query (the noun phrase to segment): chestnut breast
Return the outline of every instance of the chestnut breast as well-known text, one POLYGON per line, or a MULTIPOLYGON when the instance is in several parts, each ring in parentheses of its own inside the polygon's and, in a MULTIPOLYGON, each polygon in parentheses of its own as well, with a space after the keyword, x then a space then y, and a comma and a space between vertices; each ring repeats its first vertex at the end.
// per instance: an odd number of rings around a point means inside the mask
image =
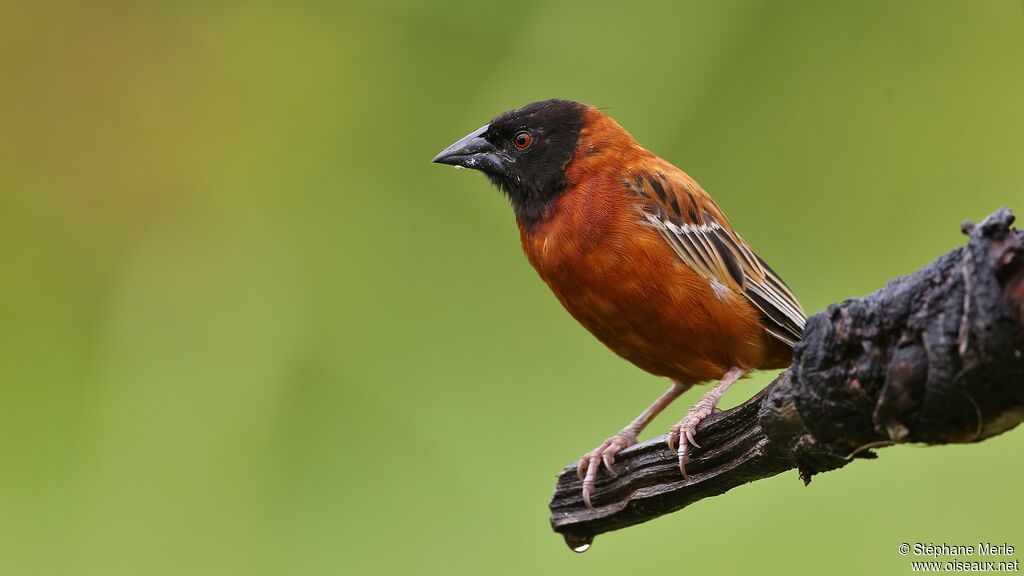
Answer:
POLYGON ((612 350, 646 371, 688 383, 720 378, 732 366, 753 369, 763 364, 768 343, 756 310, 744 296, 731 292, 721 296, 712 291, 710 284, 682 262, 657 231, 644 224, 636 200, 615 174, 589 174, 568 186, 552 206, 544 220, 529 230, 520 227, 523 250, 534 267, 569 313, 612 350))

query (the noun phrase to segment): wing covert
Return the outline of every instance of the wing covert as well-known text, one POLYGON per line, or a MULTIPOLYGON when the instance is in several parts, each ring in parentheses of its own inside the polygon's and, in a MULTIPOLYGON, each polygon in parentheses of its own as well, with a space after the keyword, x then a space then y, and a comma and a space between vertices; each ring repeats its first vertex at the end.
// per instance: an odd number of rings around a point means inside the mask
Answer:
POLYGON ((674 170, 667 174, 663 171, 641 173, 625 180, 625 185, 639 200, 640 213, 648 224, 658 230, 683 262, 708 281, 716 294, 723 298, 729 289, 742 294, 761 311, 764 328, 773 336, 791 346, 801 338, 806 318, 801 306, 791 291, 772 269, 734 232, 717 204, 696 182, 680 171, 674 170))

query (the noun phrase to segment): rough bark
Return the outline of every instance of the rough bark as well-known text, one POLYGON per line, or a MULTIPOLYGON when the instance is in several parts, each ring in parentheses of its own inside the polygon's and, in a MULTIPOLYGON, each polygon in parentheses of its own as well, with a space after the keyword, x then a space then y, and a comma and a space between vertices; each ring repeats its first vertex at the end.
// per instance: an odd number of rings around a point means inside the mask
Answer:
POLYGON ((593 498, 595 510, 585 508, 575 463, 560 473, 550 505, 552 526, 574 550, 585 549, 597 534, 630 526, 680 509, 703 498, 721 494, 736 486, 796 468, 806 483, 815 474, 840 468, 856 458, 874 458, 872 449, 898 443, 944 444, 977 442, 1009 430, 1024 420, 1024 232, 1010 229, 1014 217, 1004 207, 977 225, 963 224, 970 241, 913 274, 895 280, 874 294, 833 305, 808 319, 804 339, 797 345, 792 365, 771 384, 741 406, 709 416, 697 430, 701 447, 694 450, 687 468, 691 480, 684 480, 663 436, 625 450, 616 457, 617 477, 601 471, 593 498))

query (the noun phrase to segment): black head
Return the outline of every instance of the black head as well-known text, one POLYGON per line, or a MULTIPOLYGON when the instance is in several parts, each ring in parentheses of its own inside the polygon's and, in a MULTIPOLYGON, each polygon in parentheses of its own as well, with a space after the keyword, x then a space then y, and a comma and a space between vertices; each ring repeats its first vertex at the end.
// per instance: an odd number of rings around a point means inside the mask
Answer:
POLYGON ((529 229, 542 219, 546 210, 565 188, 565 168, 572 159, 583 123, 586 106, 572 101, 553 99, 534 103, 499 115, 489 123, 451 145, 435 157, 433 162, 480 170, 501 190, 509 197, 520 223, 529 229))

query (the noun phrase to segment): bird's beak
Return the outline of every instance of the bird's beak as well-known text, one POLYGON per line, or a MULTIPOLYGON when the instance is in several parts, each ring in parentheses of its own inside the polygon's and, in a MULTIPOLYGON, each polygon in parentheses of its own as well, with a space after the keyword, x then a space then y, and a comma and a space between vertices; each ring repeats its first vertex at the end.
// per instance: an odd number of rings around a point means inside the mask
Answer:
POLYGON ((479 170, 487 173, 500 175, 505 173, 505 167, 502 157, 496 147, 483 137, 490 125, 484 125, 446 148, 434 158, 432 162, 479 170))

